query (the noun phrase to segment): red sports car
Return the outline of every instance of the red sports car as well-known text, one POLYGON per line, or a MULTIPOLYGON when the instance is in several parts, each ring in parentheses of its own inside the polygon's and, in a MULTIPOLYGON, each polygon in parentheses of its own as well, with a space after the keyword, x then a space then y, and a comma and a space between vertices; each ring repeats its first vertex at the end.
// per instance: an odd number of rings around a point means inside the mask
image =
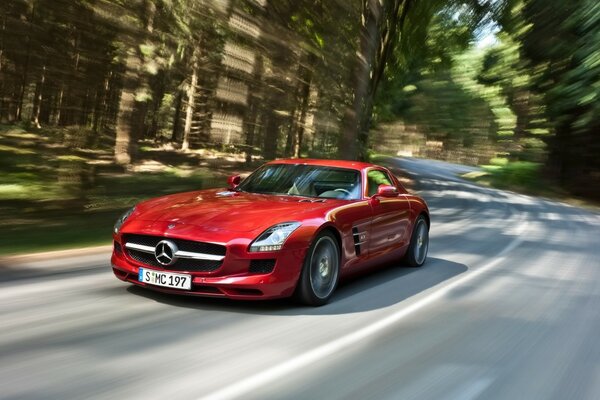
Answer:
POLYGON ((242 181, 239 176, 230 176, 227 189, 213 189, 170 195, 142 202, 125 213, 115 224, 112 263, 114 273, 119 279, 141 286, 166 292, 237 299, 265 299, 295 296, 306 305, 322 305, 328 301, 341 278, 386 262, 403 260, 408 266, 417 267, 424 263, 427 255, 430 220, 428 208, 424 200, 407 192, 393 174, 385 168, 367 163, 347 161, 290 159, 270 162, 262 166, 242 181))

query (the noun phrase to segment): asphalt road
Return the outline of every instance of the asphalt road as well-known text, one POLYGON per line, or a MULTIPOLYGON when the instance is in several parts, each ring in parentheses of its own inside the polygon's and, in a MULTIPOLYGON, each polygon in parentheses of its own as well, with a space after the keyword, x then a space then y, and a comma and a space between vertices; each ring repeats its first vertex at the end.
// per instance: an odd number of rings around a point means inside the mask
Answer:
POLYGON ((463 167, 430 161, 404 160, 396 162, 415 176, 432 211, 430 256, 426 265, 418 270, 393 266, 341 285, 330 304, 320 308, 300 307, 289 302, 247 303, 162 295, 126 285, 112 276, 107 255, 34 263, 15 270, 5 265, 0 276, 0 399, 200 399, 205 398, 292 399, 600 399, 600 215, 541 199, 477 187, 454 177, 463 167))

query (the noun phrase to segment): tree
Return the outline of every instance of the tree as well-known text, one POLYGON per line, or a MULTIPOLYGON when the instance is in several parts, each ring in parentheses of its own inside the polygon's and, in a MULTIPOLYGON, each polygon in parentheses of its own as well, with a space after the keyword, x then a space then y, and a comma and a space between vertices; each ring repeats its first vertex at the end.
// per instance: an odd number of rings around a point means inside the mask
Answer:
POLYGON ((115 154, 115 160, 118 164, 125 165, 131 163, 132 139, 137 135, 145 117, 145 106, 148 99, 147 94, 139 91, 143 86, 142 78, 143 56, 140 42, 144 43, 147 35, 152 33, 156 8, 156 4, 151 0, 140 0, 131 2, 128 16, 134 26, 138 27, 137 31, 123 31, 124 59, 123 87, 119 103, 119 111, 117 119, 115 154), (141 32, 141 38, 137 35, 141 32))
POLYGON ((354 62, 353 77, 352 105, 346 108, 342 132, 340 136, 339 153, 340 158, 351 159, 365 159, 366 155, 368 132, 370 127, 374 96, 384 71, 391 50, 396 40, 396 32, 401 31, 404 19, 413 0, 389 0, 381 2, 377 0, 363 0, 359 34, 357 56, 354 62))
POLYGON ((545 169, 565 187, 578 193, 600 197, 600 178, 596 171, 600 170, 598 133, 600 110, 597 99, 600 79, 600 50, 597 45, 600 34, 600 6, 596 1, 580 0, 569 2, 533 0, 512 0, 506 2, 499 19, 503 29, 522 44, 522 55, 527 60, 532 81, 531 89, 542 97, 546 116, 550 124, 552 135, 546 139, 549 149, 549 157, 545 169))

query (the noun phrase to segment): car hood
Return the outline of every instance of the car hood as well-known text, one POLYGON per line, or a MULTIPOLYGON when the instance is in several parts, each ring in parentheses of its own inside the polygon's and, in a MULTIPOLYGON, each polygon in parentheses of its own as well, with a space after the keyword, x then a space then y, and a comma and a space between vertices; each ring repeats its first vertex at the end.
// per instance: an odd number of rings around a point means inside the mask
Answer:
POLYGON ((165 221, 204 227, 213 230, 225 230, 237 232, 247 232, 259 229, 265 229, 279 222, 292 221, 298 221, 319 210, 324 212, 339 201, 334 199, 311 199, 292 196, 281 196, 234 192, 220 189, 184 193, 166 196, 146 201, 138 205, 135 218, 150 221, 165 221))

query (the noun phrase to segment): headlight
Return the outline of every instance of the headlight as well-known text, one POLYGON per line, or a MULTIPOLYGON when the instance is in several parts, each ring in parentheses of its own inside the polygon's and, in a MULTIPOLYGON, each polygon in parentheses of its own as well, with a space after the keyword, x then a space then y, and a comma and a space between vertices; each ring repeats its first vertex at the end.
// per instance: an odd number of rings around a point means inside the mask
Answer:
POLYGON ((285 222, 273 226, 265 231, 255 240, 250 244, 250 251, 254 252, 277 251, 281 249, 283 244, 290 234, 298 228, 302 224, 298 222, 285 222))
POLYGON ((119 217, 115 223, 114 228, 114 233, 116 234, 127 219, 135 210, 135 206, 125 212, 121 217, 119 217))

